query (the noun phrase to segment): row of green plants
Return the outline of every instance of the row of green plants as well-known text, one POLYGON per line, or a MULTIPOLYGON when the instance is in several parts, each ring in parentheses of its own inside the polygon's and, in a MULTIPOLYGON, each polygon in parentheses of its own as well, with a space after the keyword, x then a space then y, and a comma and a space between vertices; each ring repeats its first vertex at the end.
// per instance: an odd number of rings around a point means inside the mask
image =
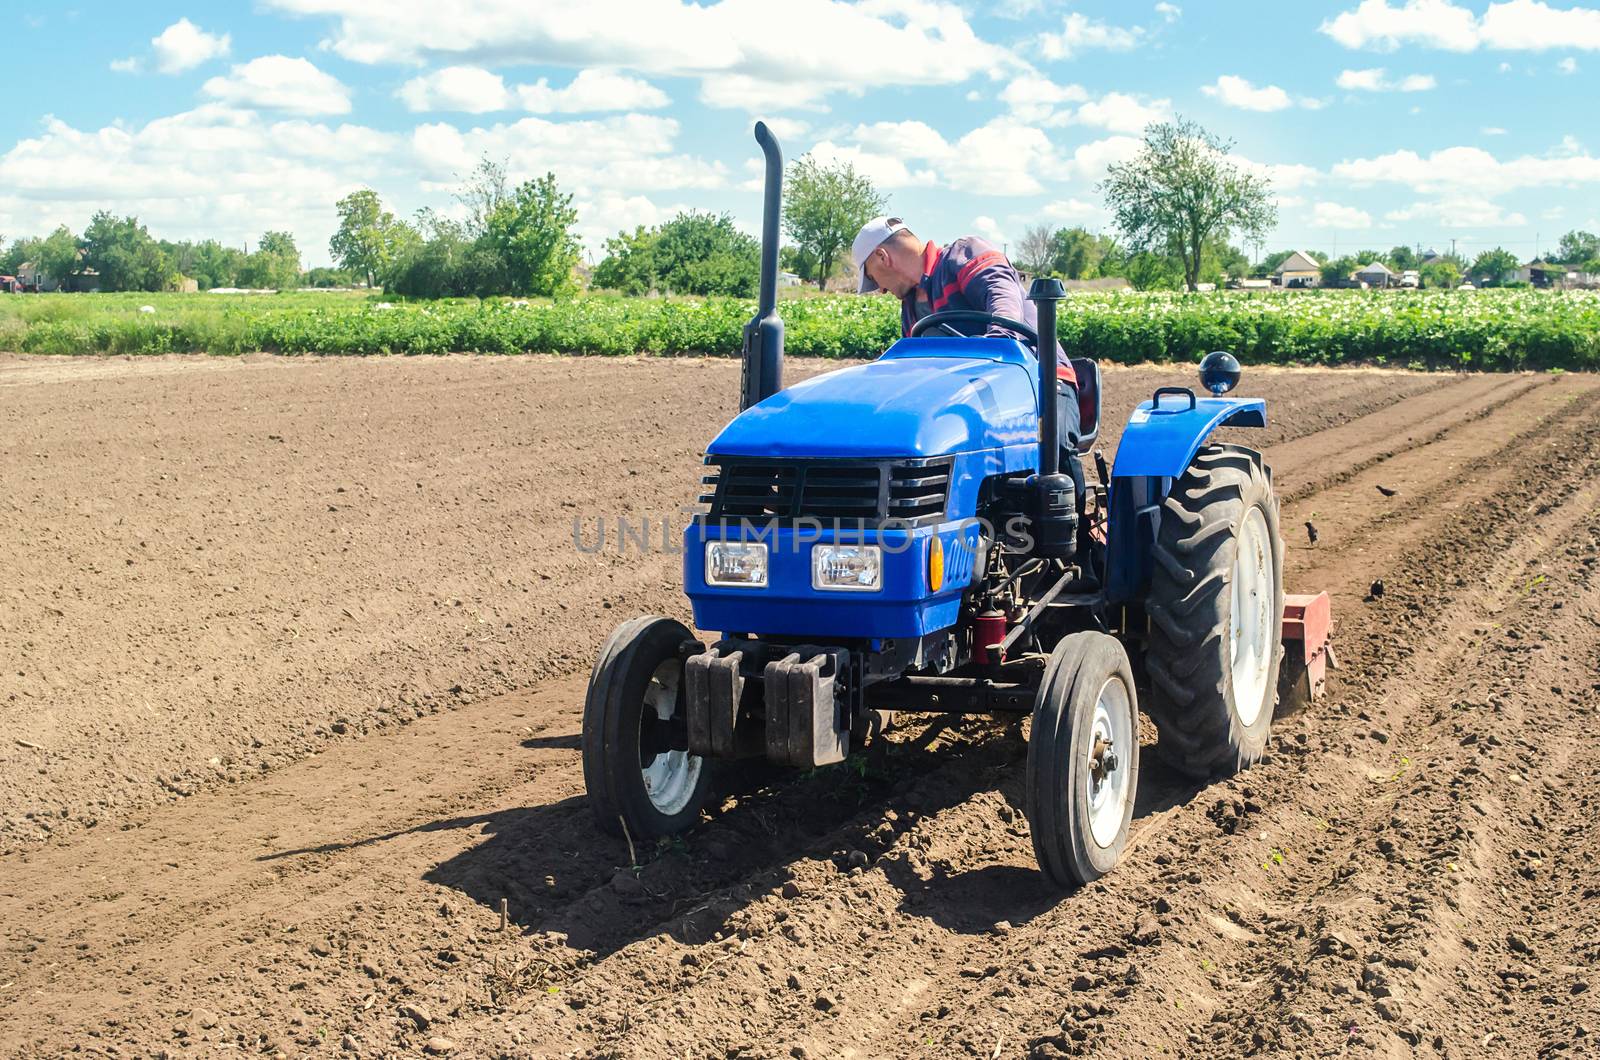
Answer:
MULTIPOLYGON (((468 299, 386 303, 381 296, 301 294, 273 296, 79 295, 0 296, 0 349, 49 354, 273 353, 334 355, 544 352, 574 354, 735 354, 754 305, 745 299, 659 299, 588 297, 559 300, 468 299)), ((1137 294, 1076 294, 1060 306, 1059 336, 1068 354, 1121 363, 1191 361, 1209 350, 1230 350, 1248 364, 1369 363, 1431 368, 1588 370, 1600 367, 1600 294, 1593 292, 1516 291, 1137 294)), ((899 329, 898 305, 887 297, 839 296, 785 299, 786 351, 799 357, 862 358, 875 356, 895 340, 899 329)))

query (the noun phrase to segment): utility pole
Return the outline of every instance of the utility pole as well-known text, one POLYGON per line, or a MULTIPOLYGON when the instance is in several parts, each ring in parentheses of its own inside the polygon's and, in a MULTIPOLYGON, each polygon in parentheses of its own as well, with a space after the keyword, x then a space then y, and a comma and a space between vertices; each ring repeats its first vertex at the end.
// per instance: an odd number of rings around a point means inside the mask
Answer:
POLYGON ((1452 237, 1451 244, 1451 254, 1452 258, 1456 257, 1456 245, 1457 241, 1456 238, 1452 237))

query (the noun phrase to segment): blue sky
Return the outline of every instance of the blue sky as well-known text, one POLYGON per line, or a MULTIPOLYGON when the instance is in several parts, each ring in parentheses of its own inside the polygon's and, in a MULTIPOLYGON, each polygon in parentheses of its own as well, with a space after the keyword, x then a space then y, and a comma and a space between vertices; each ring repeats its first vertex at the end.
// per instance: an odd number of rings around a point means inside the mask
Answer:
POLYGON ((553 170, 578 202, 581 235, 593 251, 616 229, 662 221, 683 207, 727 211, 753 231, 759 204, 751 120, 764 116, 780 130, 786 152, 849 160, 873 177, 919 233, 943 242, 971 231, 1011 242, 1031 223, 1108 225, 1095 185, 1108 162, 1128 156, 1144 123, 1178 112, 1237 142, 1235 154, 1273 179, 1281 221, 1265 248, 1300 246, 1342 251, 1404 243, 1471 253, 1499 243, 1526 259, 1573 227, 1600 232, 1600 130, 1590 114, 1600 68, 1600 8, 1550 0, 1337 0, 1321 3, 860 0, 618 0, 604 4, 516 0, 257 0, 253 4, 117 3, 10 5, 0 16, 0 58, 12 105, 0 111, 0 235, 42 234, 62 222, 80 230, 95 208, 139 215, 157 235, 251 241, 268 227, 295 231, 308 264, 325 263, 336 198, 369 185, 398 213, 453 206, 452 192, 480 155, 508 160, 515 179, 553 170))

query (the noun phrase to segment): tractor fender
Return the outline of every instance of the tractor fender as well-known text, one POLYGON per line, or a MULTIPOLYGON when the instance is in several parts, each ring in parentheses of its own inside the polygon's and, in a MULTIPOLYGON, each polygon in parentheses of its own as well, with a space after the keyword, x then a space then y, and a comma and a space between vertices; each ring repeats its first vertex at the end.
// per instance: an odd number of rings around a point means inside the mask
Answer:
POLYGON ((1132 413, 1118 444, 1108 499, 1109 515, 1106 596, 1112 602, 1134 602, 1142 599, 1149 577, 1152 551, 1158 529, 1159 510, 1174 481, 1183 475, 1212 432, 1220 426, 1266 427, 1266 402, 1259 398, 1194 397, 1190 392, 1174 388, 1140 404, 1132 413))
POLYGON ((1175 478, 1181 476, 1212 432, 1220 426, 1266 427, 1266 406, 1263 398, 1192 397, 1185 391, 1168 391, 1157 395, 1157 400, 1141 402, 1131 415, 1118 444, 1112 478, 1139 477, 1175 478))

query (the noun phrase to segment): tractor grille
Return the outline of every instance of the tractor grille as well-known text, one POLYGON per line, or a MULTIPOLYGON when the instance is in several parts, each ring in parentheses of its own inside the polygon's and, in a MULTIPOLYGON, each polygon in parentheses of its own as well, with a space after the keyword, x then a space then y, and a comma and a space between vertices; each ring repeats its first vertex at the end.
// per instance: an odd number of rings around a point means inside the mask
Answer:
POLYGON ((770 461, 713 456, 702 480, 704 492, 699 501, 710 506, 704 517, 712 521, 738 520, 791 522, 802 519, 859 522, 870 525, 888 520, 913 525, 938 522, 945 516, 950 482, 950 460, 809 461, 805 460, 770 461))

